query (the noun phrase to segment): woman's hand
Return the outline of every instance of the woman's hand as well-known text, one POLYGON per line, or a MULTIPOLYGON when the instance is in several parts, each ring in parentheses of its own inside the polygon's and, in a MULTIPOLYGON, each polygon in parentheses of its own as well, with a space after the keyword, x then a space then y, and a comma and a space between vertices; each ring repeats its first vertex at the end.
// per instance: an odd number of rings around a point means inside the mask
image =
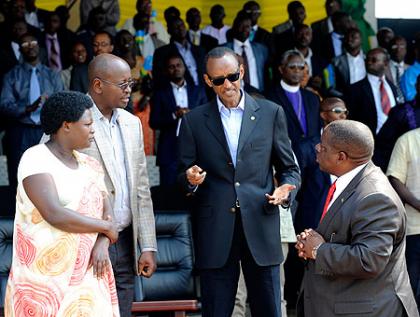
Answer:
POLYGON ((99 235, 92 250, 89 266, 93 266, 93 274, 99 279, 105 277, 105 275, 111 268, 109 255, 108 250, 110 244, 110 240, 105 235, 99 235))

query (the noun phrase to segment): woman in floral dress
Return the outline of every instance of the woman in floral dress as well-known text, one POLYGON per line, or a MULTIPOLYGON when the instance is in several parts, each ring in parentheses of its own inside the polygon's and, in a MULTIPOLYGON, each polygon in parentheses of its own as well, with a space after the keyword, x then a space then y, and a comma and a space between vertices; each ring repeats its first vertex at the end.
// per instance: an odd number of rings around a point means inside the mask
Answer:
POLYGON ((13 259, 5 297, 5 316, 10 317, 34 316, 39 317, 68 316, 115 317, 119 316, 118 302, 116 294, 115 282, 108 258, 91 261, 91 254, 98 235, 103 233, 114 243, 118 236, 116 225, 111 220, 101 165, 92 158, 75 150, 88 147, 93 138, 92 119, 90 109, 92 103, 89 97, 77 92, 61 92, 51 96, 43 106, 41 113, 41 124, 46 134, 50 135, 50 140, 45 144, 36 145, 25 152, 19 165, 16 211, 13 242, 13 259))

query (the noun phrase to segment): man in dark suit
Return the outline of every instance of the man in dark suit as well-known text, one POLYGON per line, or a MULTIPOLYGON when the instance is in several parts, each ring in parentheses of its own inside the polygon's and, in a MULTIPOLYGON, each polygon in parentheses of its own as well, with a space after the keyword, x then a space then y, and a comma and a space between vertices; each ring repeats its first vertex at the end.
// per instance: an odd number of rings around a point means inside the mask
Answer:
POLYGON ((331 17, 332 22, 334 31, 325 35, 318 39, 316 38, 314 42, 313 48, 315 53, 330 61, 335 57, 341 55, 343 52, 343 43, 344 35, 351 26, 351 19, 350 15, 346 13, 341 11, 336 11, 331 17))
POLYGON ((332 22, 332 15, 336 12, 341 10, 341 0, 326 0, 325 5, 326 15, 328 16, 311 24, 311 28, 313 32, 314 42, 318 42, 322 38, 333 32, 334 28, 332 22))
POLYGON ((169 80, 165 71, 165 61, 168 60, 168 56, 175 55, 181 55, 184 63, 187 67, 185 74, 186 81, 195 85, 204 85, 203 80, 203 62, 205 53, 202 47, 193 45, 188 41, 187 32, 184 21, 180 18, 172 18, 168 24, 168 32, 171 37, 171 41, 169 44, 162 46, 155 50, 153 57, 153 79, 156 85, 159 86, 163 85, 169 80))
POLYGON ((268 49, 262 44, 255 42, 250 42, 249 37, 251 30, 251 20, 248 14, 243 11, 239 11, 233 23, 231 31, 232 40, 225 44, 225 46, 230 48, 238 55, 242 57, 243 63, 246 71, 244 76, 245 90, 248 91, 248 86, 251 86, 249 91, 255 90, 261 93, 265 88, 265 83, 267 76, 268 49))
POLYGON ((335 80, 335 86, 330 88, 329 94, 335 96, 342 97, 345 91, 347 91, 350 85, 364 78, 366 75, 364 56, 362 49, 362 36, 360 30, 356 28, 351 28, 346 31, 343 42, 344 48, 343 54, 332 59, 332 64, 334 68, 335 80))
POLYGON ((247 287, 252 316, 280 316, 279 264, 283 258, 280 246, 279 210, 277 205, 284 204, 293 199, 292 191, 299 186, 300 180, 299 173, 287 134, 284 112, 280 106, 262 99, 254 99, 240 89, 240 81, 244 75, 244 69, 233 51, 225 47, 218 47, 209 52, 206 58, 206 68, 205 81, 217 95, 215 100, 195 109, 184 115, 181 126, 179 147, 180 159, 178 181, 188 193, 194 196, 196 264, 200 270, 203 317, 230 317, 233 309, 239 274, 239 261, 241 263, 247 287), (273 181, 273 165, 279 187, 275 188, 273 181))
POLYGON ((367 125, 375 136, 379 131, 386 120, 390 109, 397 104, 396 98, 397 94, 395 86, 391 82, 386 79, 385 74, 389 61, 389 54, 382 48, 376 48, 369 51, 366 58, 366 66, 367 76, 363 79, 351 85, 345 96, 346 101, 349 111, 349 118, 353 120, 359 121, 367 125))
POLYGON ((166 64, 166 71, 170 80, 166 85, 154 91, 151 100, 151 111, 149 124, 152 128, 160 131, 157 150, 156 163, 159 167, 160 175, 160 185, 169 186, 175 185, 177 176, 177 142, 180 124, 182 120, 183 115, 197 106, 207 102, 204 88, 187 83, 184 76, 185 72, 185 66, 181 56, 180 55, 170 56, 166 64))
POLYGON ((286 116, 289 136, 292 142, 292 146, 298 160, 303 178, 304 178, 304 166, 315 163, 315 154, 314 147, 319 141, 322 124, 319 114, 319 98, 310 91, 300 88, 300 83, 304 74, 304 60, 302 55, 298 51, 292 50, 288 50, 281 56, 279 70, 283 79, 279 82, 269 94, 269 99, 279 104, 283 107, 286 116))
POLYGON ((359 122, 347 120, 339 120, 331 123, 325 128, 320 142, 317 146, 317 158, 322 170, 338 177, 335 183, 331 186, 320 223, 316 230, 308 229, 298 235, 297 249, 300 257, 308 259, 303 284, 303 289, 298 306, 298 316, 304 317, 363 316, 377 317, 390 316, 403 316, 414 317, 419 316, 413 294, 410 286, 404 254, 405 246, 406 215, 401 201, 380 169, 371 162, 374 148, 373 135, 367 126, 359 122))
POLYGON ((206 53, 218 45, 218 40, 210 35, 202 33, 200 29, 201 19, 201 14, 198 9, 193 7, 189 9, 186 13, 186 21, 189 27, 189 30, 187 36, 189 42, 196 46, 201 46, 205 49, 206 53))
POLYGON ((70 66, 70 55, 68 52, 71 50, 75 37, 69 37, 68 33, 65 38, 65 36, 59 32, 60 28, 61 21, 58 13, 54 12, 50 12, 47 16, 45 20, 45 31, 41 35, 40 44, 45 50, 47 52, 48 66, 52 69, 56 71, 60 71, 70 66))
POLYGON ((252 26, 250 37, 250 41, 260 43, 264 45, 269 48, 271 44, 271 34, 265 29, 258 25, 258 20, 261 15, 261 9, 259 4, 255 1, 252 0, 245 3, 242 10, 246 12, 249 16, 251 20, 252 26))

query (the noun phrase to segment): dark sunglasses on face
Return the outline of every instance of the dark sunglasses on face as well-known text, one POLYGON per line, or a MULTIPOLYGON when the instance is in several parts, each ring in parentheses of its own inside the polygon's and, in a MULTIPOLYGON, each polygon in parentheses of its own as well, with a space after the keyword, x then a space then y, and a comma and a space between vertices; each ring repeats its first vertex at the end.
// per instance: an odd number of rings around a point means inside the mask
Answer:
POLYGON ((234 82, 238 80, 240 76, 240 71, 237 72, 232 74, 230 74, 225 77, 212 78, 208 75, 210 80, 214 86, 219 86, 223 85, 226 79, 230 81, 230 82, 234 82))
POLYGON ((288 63, 286 66, 287 68, 292 69, 296 69, 303 70, 305 66, 305 64, 303 63, 288 63))
POLYGON ((332 109, 325 112, 332 112, 336 114, 340 114, 345 113, 343 114, 348 115, 349 111, 345 108, 336 107, 332 109))

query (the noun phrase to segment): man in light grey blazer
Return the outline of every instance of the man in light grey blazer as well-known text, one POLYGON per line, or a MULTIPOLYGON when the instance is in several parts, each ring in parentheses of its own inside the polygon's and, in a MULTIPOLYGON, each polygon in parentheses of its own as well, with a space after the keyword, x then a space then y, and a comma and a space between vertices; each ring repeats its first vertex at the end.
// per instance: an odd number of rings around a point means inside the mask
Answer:
MULTIPOLYGON (((108 268, 110 258, 115 277, 121 317, 130 317, 134 291, 134 274, 150 277, 156 269, 155 253, 157 249, 153 208, 150 193, 143 143, 142 127, 138 118, 124 110, 129 100, 133 83, 129 66, 124 60, 111 54, 100 54, 89 65, 89 89, 88 93, 94 104, 92 111, 94 134, 94 139, 89 148, 82 151, 98 160, 102 164, 105 174, 105 183, 113 209, 113 220, 118 223, 120 231, 118 240, 114 245, 109 245, 109 240, 104 236, 99 236, 92 252, 91 263, 94 267, 94 273, 101 277, 103 271, 108 268)), ((42 142, 48 140, 44 135, 42 142)))
POLYGON ((399 198, 380 169, 371 162, 374 146, 373 136, 368 127, 360 122, 348 120, 339 120, 331 123, 325 128, 320 143, 316 146, 317 158, 321 169, 338 177, 332 186, 328 196, 320 223, 316 230, 308 229, 300 234, 296 246, 299 256, 307 260, 302 290, 298 302, 298 316, 315 317, 346 316, 392 317, 409 316, 419 316, 409 281, 404 255, 405 244, 406 217, 404 208, 399 198))

